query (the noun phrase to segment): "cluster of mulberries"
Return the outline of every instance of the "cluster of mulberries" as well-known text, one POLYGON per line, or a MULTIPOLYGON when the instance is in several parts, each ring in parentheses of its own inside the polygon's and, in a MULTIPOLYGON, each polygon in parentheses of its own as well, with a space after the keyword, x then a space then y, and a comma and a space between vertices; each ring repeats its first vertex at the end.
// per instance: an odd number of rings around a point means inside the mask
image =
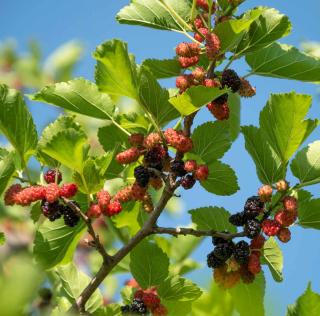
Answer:
POLYGON ((122 306, 121 309, 123 315, 149 315, 150 312, 152 316, 167 316, 168 312, 165 306, 161 304, 161 301, 157 293, 156 288, 151 288, 146 290, 142 290, 136 282, 134 282, 135 293, 131 304, 129 305, 122 306))
POLYGON ((34 202, 44 200, 50 203, 54 203, 56 201, 61 197, 72 198, 77 192, 77 185, 73 183, 64 184, 60 187, 55 183, 51 183, 46 186, 38 185, 34 185, 23 188, 20 184, 15 184, 8 188, 5 194, 4 199, 6 205, 16 205, 27 206, 34 202))
POLYGON ((213 237, 212 241, 215 249, 207 255, 207 266, 214 269, 214 273, 213 273, 215 281, 223 288, 233 288, 241 279, 245 283, 252 283, 256 275, 261 271, 261 267, 260 260, 261 252, 264 242, 263 236, 259 235, 252 240, 250 245, 245 241, 240 241, 237 243, 232 242, 234 241, 224 239, 220 237, 213 237))

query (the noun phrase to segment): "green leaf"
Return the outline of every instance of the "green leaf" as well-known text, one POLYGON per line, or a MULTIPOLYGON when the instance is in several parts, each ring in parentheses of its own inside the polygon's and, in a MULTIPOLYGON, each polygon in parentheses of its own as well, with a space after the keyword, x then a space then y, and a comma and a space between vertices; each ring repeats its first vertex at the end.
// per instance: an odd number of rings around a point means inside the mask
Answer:
POLYGON ((130 270, 133 276, 142 288, 148 288, 152 286, 156 286, 161 284, 165 280, 168 275, 169 259, 165 253, 155 244, 147 241, 144 241, 137 246, 130 254, 130 270))
POLYGON ((205 188, 208 192, 224 196, 233 194, 239 190, 239 188, 236 175, 234 171, 230 166, 219 161, 214 161, 208 165, 209 171, 209 175, 207 180, 200 182, 201 186, 205 188))
POLYGON ((236 309, 241 316, 265 316, 264 307, 265 281, 264 273, 259 273, 256 277, 253 283, 247 284, 240 282, 233 289, 229 290, 236 309))
POLYGON ((293 175, 297 177, 301 183, 307 183, 310 181, 320 181, 320 141, 315 141, 304 148, 298 152, 296 156, 293 160, 291 164, 291 168, 293 175))
POLYGON ((148 111, 156 122, 158 126, 163 126, 167 123, 180 116, 175 108, 168 102, 169 96, 169 92, 161 87, 150 71, 146 68, 142 68, 140 72, 139 82, 140 84, 139 93, 141 102, 143 105, 144 109, 148 111))
POLYGON ((6 85, 0 84, 0 130, 14 147, 19 154, 20 157, 26 162, 30 156, 34 154, 36 149, 38 138, 36 129, 31 115, 20 92, 13 89, 9 89, 6 85))
POLYGON ((243 37, 246 31, 249 30, 250 25, 260 16, 263 11, 263 8, 257 8, 248 11, 238 19, 231 19, 227 21, 218 24, 214 29, 214 33, 217 34, 221 42, 221 50, 222 52, 231 50, 243 37))
POLYGON ((33 221, 33 223, 39 222, 38 221, 42 213, 41 210, 41 202, 37 201, 39 202, 33 203, 30 213, 30 216, 33 221))
POLYGON ((320 295, 317 293, 313 292, 312 288, 311 287, 311 283, 309 283, 307 288, 303 295, 298 298, 295 304, 289 307, 288 309, 287 316, 318 316, 320 312, 320 295))
POLYGON ((231 146, 230 129, 229 123, 226 121, 216 121, 214 122, 208 122, 201 125, 197 127, 194 131, 192 135, 193 147, 192 153, 198 155, 202 160, 208 164, 222 157, 228 151, 231 146))
POLYGON ((62 116, 53 123, 46 127, 39 143, 39 151, 52 158, 71 169, 81 173, 83 169, 83 165, 87 155, 88 148, 87 141, 87 137, 80 125, 74 122, 73 118, 62 116))
POLYGON ((206 87, 202 86, 193 86, 183 93, 170 98, 169 101, 182 115, 186 116, 198 110, 203 106, 209 103, 227 92, 227 90, 223 89, 206 87))
POLYGON ((240 125, 241 123, 241 102, 240 97, 238 94, 234 93, 229 93, 228 99, 228 103, 230 111, 230 116, 228 120, 230 132, 231 140, 234 141, 236 140, 239 134, 241 129, 240 125))
POLYGON ((286 170, 286 166, 283 166, 281 160, 263 136, 260 129, 256 127, 252 126, 244 126, 241 130, 244 136, 245 140, 245 147, 248 152, 251 156, 255 164, 258 177, 261 182, 265 184, 272 184, 276 182, 281 179, 285 179, 286 170))
POLYGON ((96 312, 92 315, 95 316, 122 316, 121 307, 120 305, 116 304, 108 304, 108 305, 95 311, 96 312))
POLYGON ((82 174, 76 173, 72 176, 74 180, 78 186, 79 190, 87 194, 93 194, 97 192, 102 189, 104 184, 104 180, 103 173, 101 175, 101 171, 100 168, 96 163, 94 158, 90 157, 84 162, 82 174))
POLYGON ((85 230, 85 224, 81 222, 73 228, 65 225, 62 218, 53 222, 46 220, 40 227, 35 236, 33 252, 36 261, 45 269, 50 269, 56 266, 56 265, 69 263, 72 259, 75 250, 77 245, 85 230))
POLYGON ((320 229, 320 199, 310 199, 312 200, 307 200, 299 204, 298 219, 299 219, 298 224, 299 225, 305 228, 307 228, 320 229))
POLYGON ((112 100, 107 94, 99 92, 98 87, 93 83, 82 78, 78 78, 67 82, 63 82, 50 85, 44 88, 35 94, 29 97, 34 100, 47 103, 81 114, 100 119, 108 119, 113 115, 114 107, 112 100))
MULTIPOLYGON (((63 292, 71 303, 74 303, 79 296, 89 283, 92 280, 89 276, 79 270, 73 263, 70 263, 66 265, 59 266, 56 270, 58 276, 61 281, 62 287, 63 292)), ((86 312, 92 313, 98 309, 103 303, 103 298, 101 293, 98 288, 92 295, 89 299, 85 306, 86 312)))
MULTIPOLYGON (((124 24, 139 25, 157 29, 175 31, 182 31, 184 28, 173 14, 159 0, 133 0, 131 4, 121 9, 116 18, 120 23, 124 24)), ((186 22, 189 18, 191 10, 191 5, 190 1, 186 0, 182 0, 178 1, 174 0, 166 0, 162 2, 165 2, 186 22)))
POLYGON ((318 83, 320 82, 320 59, 309 55, 300 51, 295 47, 279 43, 275 43, 265 48, 260 50, 246 56, 246 60, 252 70, 251 69, 252 74, 264 76, 295 80, 318 83))
POLYGON ((171 301, 162 300, 161 303, 165 306, 168 311, 168 315, 181 316, 191 315, 190 314, 192 305, 192 301, 189 301, 181 303, 180 301, 171 301))
POLYGON ((315 128, 317 125, 317 120, 304 120, 310 108, 312 101, 311 96, 299 94, 293 92, 285 94, 272 94, 263 110, 260 112, 260 122, 261 130, 269 143, 282 160, 285 165, 294 153, 306 139, 315 128))
POLYGON ((128 135, 123 131, 112 124, 109 124, 109 125, 99 128, 98 133, 98 137, 99 141, 103 148, 106 152, 110 151, 114 149, 116 152, 121 150, 121 148, 125 148, 128 144, 128 135))
POLYGON ((161 299, 168 301, 177 301, 182 302, 193 301, 200 297, 202 293, 198 286, 193 283, 189 280, 182 278, 178 276, 169 276, 165 281, 161 283, 157 289, 159 295, 161 299))
POLYGON ((198 230, 212 230, 221 232, 222 231, 227 231, 231 233, 236 233, 236 227, 229 223, 230 213, 223 208, 215 207, 205 207, 196 209, 188 211, 192 217, 192 222, 196 224, 198 230))
POLYGON ((4 245, 6 241, 6 238, 3 232, 0 232, 0 246, 4 245))
POLYGON ((181 74, 181 67, 179 61, 176 59, 166 59, 162 60, 156 59, 147 59, 145 60, 144 60, 141 66, 145 68, 148 68, 149 70, 156 79, 161 79, 175 77, 181 74))
POLYGON ((291 24, 288 17, 282 14, 274 8, 260 7, 262 11, 261 15, 251 24, 249 30, 245 34, 243 38, 240 42, 235 50, 236 55, 238 56, 259 50, 271 44, 275 41, 287 35, 291 32, 291 24))
POLYGON ((279 282, 283 281, 283 277, 282 273, 283 267, 283 255, 281 250, 275 238, 271 237, 265 242, 263 249, 263 259, 267 265, 268 265, 273 277, 275 281, 279 282))
POLYGON ((131 61, 128 53, 127 44, 119 40, 116 39, 108 41, 98 46, 93 56, 97 61, 95 76, 95 79, 100 91, 105 92, 111 95, 126 96, 134 99, 138 99, 138 94, 136 73, 134 68, 136 67, 133 61, 131 61))
POLYGON ((179 235, 181 236, 173 237, 170 241, 171 250, 170 253, 170 258, 176 262, 181 262, 185 261, 188 257, 190 257, 193 251, 198 247, 202 240, 201 238, 194 238, 194 236, 183 236, 179 235))
POLYGON ((0 160, 0 195, 4 192, 6 188, 9 183, 11 178, 15 172, 15 161, 14 152, 12 152, 7 154, 2 158, 0 160))

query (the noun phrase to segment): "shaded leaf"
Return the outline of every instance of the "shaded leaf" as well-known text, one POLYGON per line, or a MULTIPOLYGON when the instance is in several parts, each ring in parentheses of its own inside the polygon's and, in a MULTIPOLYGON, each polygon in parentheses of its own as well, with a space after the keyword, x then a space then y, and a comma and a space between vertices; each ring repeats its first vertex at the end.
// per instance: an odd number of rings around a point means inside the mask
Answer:
POLYGON ((8 153, 4 156, 3 154, 3 158, 0 158, 0 195, 4 192, 6 188, 9 183, 12 176, 14 175, 15 171, 15 161, 14 152, 10 152, 12 153, 8 153))
POLYGON ((142 62, 142 67, 147 68, 151 71, 152 75, 157 79, 169 78, 178 76, 181 72, 181 67, 179 61, 176 59, 166 59, 162 60, 156 59, 147 59, 142 62))
POLYGON ((298 225, 303 226, 301 227, 307 228, 320 229, 320 199, 310 199, 312 200, 307 200, 300 203, 299 202, 298 220, 298 225))

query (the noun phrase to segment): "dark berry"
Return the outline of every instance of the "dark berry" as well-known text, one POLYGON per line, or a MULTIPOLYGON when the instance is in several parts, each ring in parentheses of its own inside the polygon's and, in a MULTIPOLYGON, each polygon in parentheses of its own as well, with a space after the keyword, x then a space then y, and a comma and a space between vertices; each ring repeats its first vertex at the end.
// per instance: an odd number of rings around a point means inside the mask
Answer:
POLYGON ((80 219, 80 217, 68 206, 64 206, 63 211, 64 221, 66 226, 73 227, 77 225, 80 219))
POLYGON ((256 237, 260 234, 261 230, 261 226, 260 222, 254 219, 250 220, 248 220, 245 226, 245 230, 246 236, 252 239, 256 237))
POLYGON ((222 105, 228 101, 228 95, 229 94, 225 93, 214 100, 214 103, 218 105, 222 105))
POLYGON ((52 202, 54 203, 50 203, 47 201, 43 200, 41 204, 41 208, 43 215, 49 219, 50 221, 54 221, 57 219, 61 218, 61 217, 63 213, 63 205, 60 205, 58 201, 52 202))
POLYGON ((44 179, 48 184, 51 183, 57 182, 59 184, 62 180, 62 175, 59 170, 53 169, 49 169, 44 175, 44 179))
POLYGON ((262 212, 264 208, 264 203, 261 201, 259 196, 253 196, 249 198, 248 198, 245 204, 244 209, 245 212, 248 218, 252 219, 259 215, 262 212))
MULTIPOLYGON (((227 243, 230 241, 221 237, 212 237, 212 242, 214 246, 225 243, 227 243)), ((222 232, 227 234, 228 232, 226 231, 222 232)))
POLYGON ((167 156, 167 152, 165 150, 162 146, 155 146, 146 152, 144 156, 144 161, 148 166, 148 167, 156 169, 161 171, 163 168, 163 159, 167 156))
POLYGON ((194 177, 191 175, 186 175, 186 176, 182 178, 181 182, 181 186, 186 190, 191 189, 194 185, 196 181, 194 177))
POLYGON ((244 241, 241 241, 237 243, 234 248, 234 257, 236 261, 240 264, 245 264, 247 263, 249 258, 250 252, 249 244, 248 243, 244 241))
POLYGON ((207 255, 207 264, 209 268, 217 268, 222 266, 225 262, 226 261, 222 260, 215 256, 214 251, 213 251, 207 255))
POLYGON ((241 212, 234 214, 229 217, 229 221, 232 225, 237 226, 242 226, 246 223, 247 219, 245 212, 241 212))
POLYGON ((126 306, 121 306, 121 310, 122 314, 130 314, 131 310, 131 306, 129 305, 124 305, 126 306))
POLYGON ((215 247, 213 252, 215 256, 216 257, 224 261, 224 262, 228 259, 230 258, 233 253, 234 245, 232 241, 228 242, 219 244, 215 247))
POLYGON ((150 178, 150 174, 147 168, 146 168, 142 166, 139 166, 134 169, 134 176, 136 180, 136 181, 139 185, 141 187, 145 188, 148 184, 150 178))
POLYGON ((137 313, 139 315, 143 315, 147 314, 147 308, 142 300, 138 299, 134 299, 131 305, 131 312, 133 313, 137 313))
POLYGON ((184 168, 184 162, 181 160, 173 160, 170 165, 171 171, 173 172, 178 176, 183 177, 187 173, 185 169, 184 168))
POLYGON ((227 86, 228 87, 235 93, 236 92, 240 89, 241 85, 241 81, 239 77, 235 71, 230 69, 226 69, 222 74, 222 76, 221 83, 223 87, 227 86))

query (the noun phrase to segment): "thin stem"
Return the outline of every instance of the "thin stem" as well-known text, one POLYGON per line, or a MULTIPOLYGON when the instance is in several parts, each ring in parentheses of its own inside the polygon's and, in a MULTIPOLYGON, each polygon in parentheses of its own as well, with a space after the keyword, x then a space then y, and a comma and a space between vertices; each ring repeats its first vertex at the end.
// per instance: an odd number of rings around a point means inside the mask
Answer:
POLYGON ((223 70, 224 71, 230 67, 230 66, 236 58, 236 55, 235 55, 231 56, 231 57, 226 65, 223 70))
POLYGON ((22 183, 26 183, 33 184, 28 180, 30 179, 23 178, 18 176, 14 176, 12 177, 18 180, 22 183))
POLYGON ((185 31, 177 31, 177 32, 182 34, 184 35, 192 41, 200 45, 201 45, 203 44, 198 41, 193 37, 185 31))
POLYGON ((212 0, 208 0, 209 7, 208 18, 208 27, 210 33, 211 31, 211 27, 212 27, 211 23, 212 13, 212 0))
POLYGON ((249 72, 249 73, 243 76, 244 79, 249 77, 250 76, 254 74, 253 72, 249 72))
POLYGON ((196 16, 196 10, 197 12, 196 7, 197 0, 193 0, 191 12, 191 21, 193 22, 196 16))
POLYGON ((129 132, 114 120, 114 118, 110 116, 110 119, 114 125, 115 125, 122 131, 126 134, 126 135, 131 136, 131 133, 129 132))
POLYGON ((175 228, 155 227, 152 232, 154 234, 167 234, 175 236, 181 235, 188 236, 186 235, 191 235, 197 237, 219 237, 227 240, 239 237, 243 237, 245 236, 245 232, 233 233, 235 234, 219 232, 212 230, 197 230, 190 228, 181 228, 179 227, 175 228))
POLYGON ((314 180, 313 180, 305 182, 300 183, 294 186, 293 189, 300 189, 306 186, 312 185, 320 183, 320 179, 316 179, 314 180))

